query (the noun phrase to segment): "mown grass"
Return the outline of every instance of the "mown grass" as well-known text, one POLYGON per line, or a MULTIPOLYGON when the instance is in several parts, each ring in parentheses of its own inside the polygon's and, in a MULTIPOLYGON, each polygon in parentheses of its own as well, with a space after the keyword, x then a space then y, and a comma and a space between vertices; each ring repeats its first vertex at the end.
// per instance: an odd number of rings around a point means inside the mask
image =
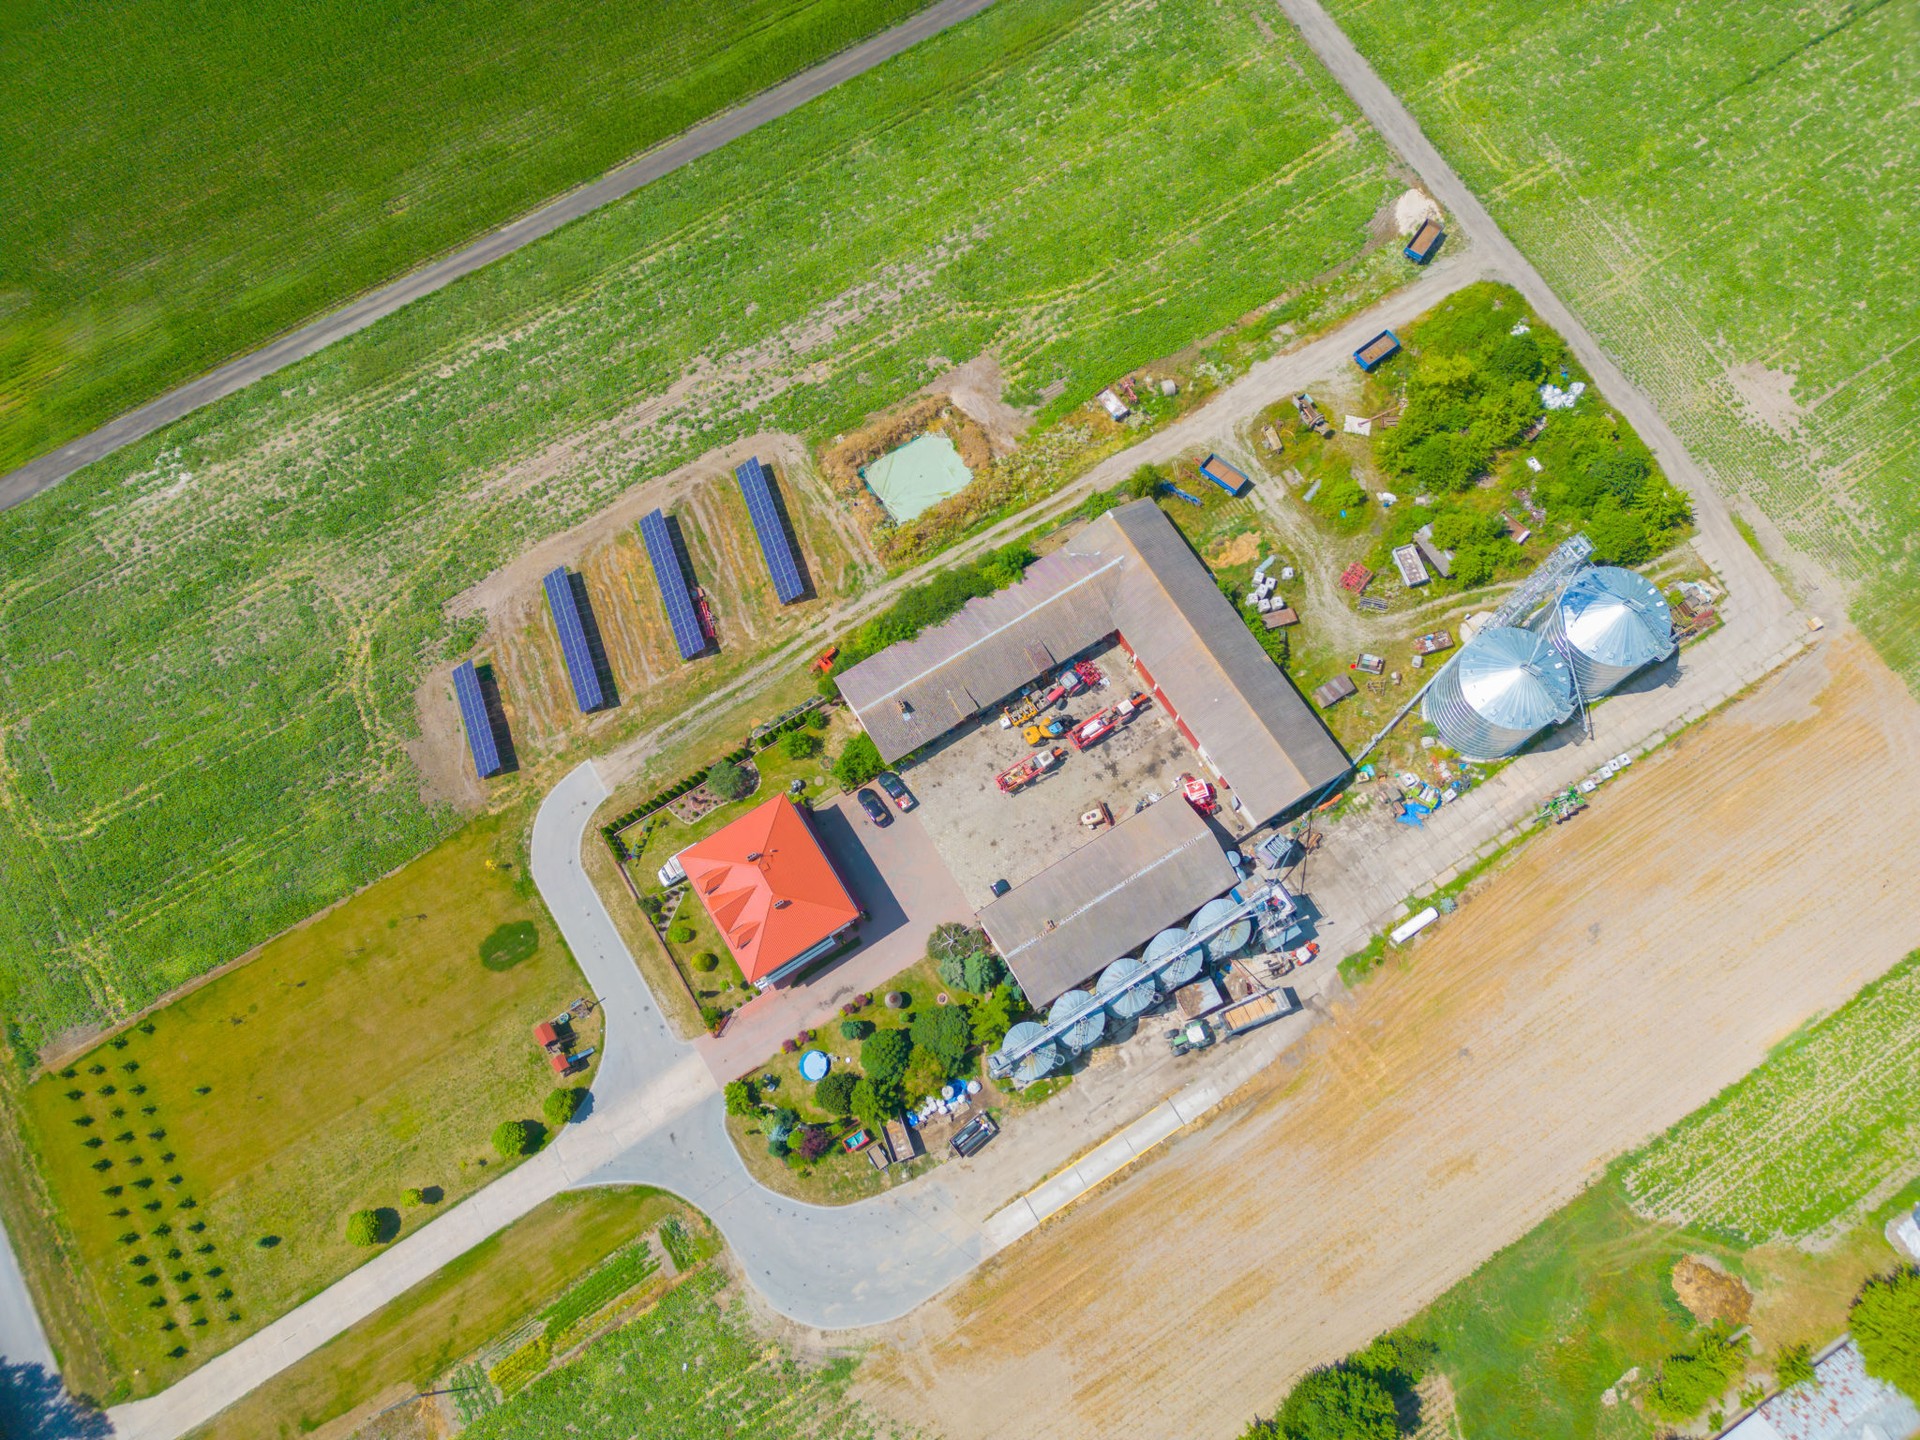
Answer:
POLYGON ((292 1440, 397 1386, 427 1390, 457 1362, 662 1219, 679 1212, 679 1203, 661 1192, 643 1188, 598 1188, 563 1193, 461 1256, 328 1343, 264 1383, 191 1435, 197 1440, 292 1440))
POLYGON ((1382 0, 1330 0, 1331 11, 1503 226, 1643 388, 1719 482, 1753 499, 1799 549, 1860 588, 1853 617, 1910 685, 1920 683, 1920 521, 1911 474, 1911 417, 1920 406, 1920 261, 1906 199, 1920 187, 1920 111, 1909 103, 1920 16, 1911 5, 1768 1, 1731 10, 1710 0, 1631 0, 1570 10, 1537 8, 1520 0, 1450 0, 1409 25, 1405 9, 1382 0), (1784 384, 1786 404, 1765 398, 1784 384))
POLYGON ((913 391, 953 360, 996 349, 1019 401, 1061 387, 1046 414, 1079 404, 1116 372, 1172 350, 1360 253, 1375 211, 1396 190, 1382 149, 1289 29, 1270 39, 1243 9, 1004 0, 985 14, 619 204, 0 515, 0 810, 1 1005, 20 1021, 24 1043, 136 1006, 284 928, 448 834, 456 817, 419 799, 413 691, 425 666, 470 643, 442 603, 536 539, 587 516, 630 485, 751 430, 782 428, 823 438, 913 391), (628 430, 600 423, 652 397, 661 407, 652 425, 628 430))
POLYGON ((918 9, 923 0, 752 0, 517 4, 486 0, 422 7, 325 0, 290 11, 240 3, 69 6, 35 1, 7 8, 4 32, 10 61, 0 79, 0 148, 33 161, 0 169, 0 270, 10 301, 0 313, 0 373, 8 376, 9 403, 0 409, 0 472, 520 213, 918 9))
POLYGON ((49 1313, 69 1384, 98 1395, 151 1393, 369 1258, 345 1239, 346 1217, 358 1208, 393 1209, 405 1234, 503 1172, 489 1135, 503 1118, 536 1118, 552 1080, 528 1030, 583 993, 585 984, 518 867, 516 835, 483 821, 371 890, 27 1088, 21 1117, 52 1205, 19 1238, 40 1288, 66 1292, 49 1313), (505 968, 484 963, 487 940, 529 926, 535 943, 505 968), (402 1208, 407 1188, 429 1190, 433 1204, 402 1208))

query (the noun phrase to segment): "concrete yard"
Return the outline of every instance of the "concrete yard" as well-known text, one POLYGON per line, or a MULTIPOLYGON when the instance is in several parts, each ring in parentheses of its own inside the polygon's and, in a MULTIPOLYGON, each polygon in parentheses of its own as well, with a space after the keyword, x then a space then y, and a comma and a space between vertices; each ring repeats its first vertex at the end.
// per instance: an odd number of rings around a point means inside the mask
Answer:
MULTIPOLYGON (((1151 703, 1144 712, 1083 752, 1075 750, 1065 735, 1051 742, 1066 752, 1060 767, 1012 795, 1000 792, 994 778, 1033 752, 1018 729, 1001 728, 998 712, 953 730, 900 775, 920 801, 920 816, 968 905, 978 910, 993 898, 992 882, 1003 879, 1015 887, 1095 837, 1079 818, 1104 801, 1118 822, 1142 803, 1177 790, 1182 772, 1207 773, 1165 712, 1151 703)), ((1075 724, 1140 689, 1125 651, 1111 644, 1090 656, 1106 678, 1105 686, 1070 697, 1064 706, 1041 716, 1065 715, 1075 724)), ((1233 816, 1224 809, 1220 816, 1233 829, 1233 816)))

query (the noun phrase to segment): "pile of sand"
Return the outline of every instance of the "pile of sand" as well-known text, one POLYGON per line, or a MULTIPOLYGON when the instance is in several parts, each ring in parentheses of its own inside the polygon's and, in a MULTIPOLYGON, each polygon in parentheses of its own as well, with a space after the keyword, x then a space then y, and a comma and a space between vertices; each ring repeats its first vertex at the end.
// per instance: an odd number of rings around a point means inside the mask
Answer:
POLYGON ((1437 221, 1443 219, 1440 207, 1432 198, 1419 189, 1409 189, 1395 202, 1394 213, 1396 227, 1402 235, 1412 235, 1424 221, 1430 218, 1437 221))
POLYGON ((1703 1257, 1688 1255, 1677 1262, 1671 1273, 1671 1281, 1677 1297, 1689 1312, 1702 1324, 1721 1319, 1733 1326, 1744 1324, 1750 1313, 1753 1301, 1752 1293, 1742 1281, 1724 1272, 1703 1257))

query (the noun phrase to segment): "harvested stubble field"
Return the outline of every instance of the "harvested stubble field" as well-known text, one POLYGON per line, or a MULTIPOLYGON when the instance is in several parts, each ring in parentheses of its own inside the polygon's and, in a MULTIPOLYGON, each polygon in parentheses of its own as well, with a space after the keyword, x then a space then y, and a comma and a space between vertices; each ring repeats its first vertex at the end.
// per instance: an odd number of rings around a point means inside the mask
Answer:
POLYGON ((0 78, 0 150, 35 160, 0 169, 0 257, 10 302, 0 323, 0 373, 9 376, 9 404, 0 411, 1 471, 528 209, 920 8, 921 0, 603 0, 588 4, 473 0, 416 8, 348 0, 315 0, 290 12, 229 0, 186 6, 113 3, 82 7, 31 0, 7 7, 0 36, 10 60, 0 78))
POLYGON ((1920 185, 1920 108, 1914 107, 1920 14, 1912 5, 1774 0, 1732 9, 1709 0, 1626 0, 1604 5, 1544 8, 1518 0, 1443 4, 1409 25, 1403 8, 1380 0, 1329 0, 1328 8, 1503 226, 1729 492, 1751 499, 1797 547, 1853 592, 1855 620, 1911 685, 1920 684, 1920 508, 1912 485, 1913 417, 1920 399, 1920 249, 1913 245, 1909 198, 1920 185))
POLYGON ((1064 1437, 1233 1436, 1255 1412, 1271 1411, 1294 1374, 1354 1349, 1408 1316, 1571 1197, 1607 1161, 1704 1104, 1811 1016, 1832 1009, 1910 950, 1916 937, 1905 879, 1920 833, 1920 815, 1883 801, 1920 781, 1920 711, 1863 642, 1837 638, 1636 767, 1575 824, 1547 831, 1469 896, 1456 916, 1329 1015, 1329 1023, 1215 1116, 995 1260, 956 1294, 916 1315, 870 1363, 862 1390, 902 1417, 939 1421, 950 1440, 1033 1429, 1064 1437), (1223 1362, 1194 1384, 1196 1332, 1223 1362))
POLYGON ((1129 366, 1173 350, 1361 252, 1378 208, 1396 192, 1383 150, 1291 32, 1224 5, 1005 0, 994 9, 714 155, 0 516, 0 868, 10 877, 0 907, 1 999, 30 1043, 165 992, 427 847, 456 817, 420 798, 415 693, 426 671, 473 642, 445 603, 530 544, 602 510, 622 491, 751 431, 784 430, 826 439, 969 357, 995 349, 1018 404, 1057 384, 1061 412, 1129 366))

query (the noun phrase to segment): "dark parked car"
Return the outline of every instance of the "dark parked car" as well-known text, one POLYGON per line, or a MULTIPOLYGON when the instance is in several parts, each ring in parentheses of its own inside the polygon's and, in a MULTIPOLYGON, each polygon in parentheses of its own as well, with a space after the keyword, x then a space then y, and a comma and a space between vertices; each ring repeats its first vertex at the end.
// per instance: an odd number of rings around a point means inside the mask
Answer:
POLYGON ((880 787, 900 810, 904 812, 913 808, 916 802, 914 798, 902 781, 892 772, 883 771, 877 777, 877 782, 880 787))
POLYGON ((872 823, 880 827, 885 827, 891 823, 893 815, 871 788, 862 788, 857 792, 856 799, 872 823))

